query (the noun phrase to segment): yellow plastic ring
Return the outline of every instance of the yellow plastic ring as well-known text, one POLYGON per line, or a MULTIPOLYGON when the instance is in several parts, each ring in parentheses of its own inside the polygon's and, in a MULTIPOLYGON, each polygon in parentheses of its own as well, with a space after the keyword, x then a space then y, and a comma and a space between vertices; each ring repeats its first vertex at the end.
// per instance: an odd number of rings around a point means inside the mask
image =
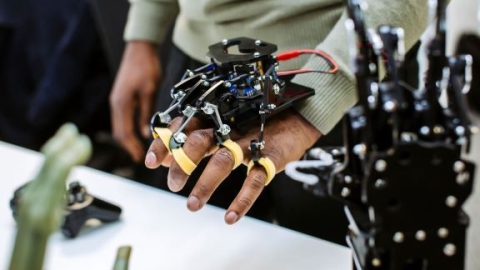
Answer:
MULTIPOLYGON (((271 182, 274 177, 276 173, 276 168, 274 164, 269 157, 263 157, 258 160, 258 164, 262 166, 265 170, 267 178, 265 185, 266 186, 271 182)), ((248 175, 255 165, 256 164, 252 161, 250 161, 248 165, 247 174, 248 175)))
POLYGON ((230 151, 234 157, 234 165, 232 170, 237 168, 238 166, 242 164, 243 160, 243 152, 240 146, 235 142, 230 139, 229 139, 222 143, 222 145, 230 151))
POLYGON ((172 154, 175 160, 180 167, 187 175, 191 175, 191 174, 195 169, 197 166, 186 154, 183 149, 184 148, 179 147, 179 148, 172 149, 172 154))
POLYGON ((173 135, 173 133, 170 129, 166 128, 155 127, 152 132, 153 137, 156 139, 160 139, 163 143, 171 155, 172 152, 170 148, 170 142, 173 135))

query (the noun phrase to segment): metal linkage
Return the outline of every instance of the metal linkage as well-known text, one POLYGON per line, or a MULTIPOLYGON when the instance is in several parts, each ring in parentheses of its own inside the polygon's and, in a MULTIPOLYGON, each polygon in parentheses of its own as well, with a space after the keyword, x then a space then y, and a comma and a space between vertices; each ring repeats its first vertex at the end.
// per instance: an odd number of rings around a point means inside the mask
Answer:
POLYGON ((259 137, 258 141, 252 142, 251 152, 254 157, 260 157, 264 142, 264 131, 266 120, 269 115, 279 112, 290 106, 294 101, 306 98, 314 94, 314 90, 299 86, 288 93, 285 81, 277 74, 278 62, 273 53, 277 50, 277 46, 263 41, 246 38, 234 38, 210 46, 207 55, 210 59, 210 63, 195 70, 187 70, 181 81, 174 86, 171 91, 172 102, 167 110, 155 114, 151 120, 152 133, 155 128, 166 128, 172 120, 173 114, 177 113, 184 117, 179 129, 173 133, 172 139, 178 148, 188 139, 184 131, 187 125, 194 117, 204 119, 213 123, 214 127, 214 136, 218 145, 230 139, 230 134, 233 129, 237 129, 240 133, 255 125, 260 126, 259 137))
MULTIPOLYGON (((363 21, 364 2, 359 0, 348 0, 347 4, 351 20, 346 24, 352 35, 352 61, 357 80, 359 103, 345 115, 345 148, 326 149, 320 161, 333 160, 331 167, 314 164, 304 167, 301 162, 287 166, 286 173, 304 182, 319 195, 327 194, 345 203, 347 216, 350 222, 350 230, 347 241, 353 251, 354 270, 464 270, 465 239, 469 218, 461 208, 472 191, 475 165, 461 157, 469 148, 471 135, 475 130, 468 117, 464 93, 470 88, 472 60, 470 56, 447 57, 445 53, 446 0, 429 1, 433 16, 437 18, 435 34, 428 45, 429 72, 423 89, 413 89, 399 80, 398 72, 405 53, 402 29, 389 26, 380 26, 376 31, 366 30, 363 21), (386 78, 380 78, 377 63, 383 63, 387 72, 386 78), (297 173, 300 168, 316 175, 313 179, 297 173)), ((313 150, 307 157, 311 163, 320 159, 313 154, 319 150, 313 150)))

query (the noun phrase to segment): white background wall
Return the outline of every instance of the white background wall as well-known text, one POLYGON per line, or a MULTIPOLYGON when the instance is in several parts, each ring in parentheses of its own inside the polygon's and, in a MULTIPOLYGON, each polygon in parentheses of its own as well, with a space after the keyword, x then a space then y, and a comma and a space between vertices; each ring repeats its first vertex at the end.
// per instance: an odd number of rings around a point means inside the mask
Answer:
POLYGON ((448 35, 448 48, 449 52, 453 52, 456 43, 458 38, 462 33, 468 32, 479 33, 479 23, 477 23, 477 14, 478 6, 480 2, 479 0, 453 0, 449 6, 449 11, 447 15, 449 19, 448 26, 450 31, 448 35))

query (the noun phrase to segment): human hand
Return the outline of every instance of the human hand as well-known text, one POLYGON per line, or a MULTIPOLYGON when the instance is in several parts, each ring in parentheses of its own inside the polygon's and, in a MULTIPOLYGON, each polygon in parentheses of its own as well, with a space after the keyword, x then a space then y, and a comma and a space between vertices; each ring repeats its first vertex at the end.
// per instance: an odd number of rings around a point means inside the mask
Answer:
MULTIPOLYGON (((184 132, 188 137, 182 149, 193 163, 198 164, 205 156, 212 156, 186 201, 189 210, 194 211, 200 210, 207 202, 216 189, 226 178, 231 172, 235 162, 235 155, 225 147, 218 148, 215 142, 213 128, 205 127, 201 121, 193 117, 184 132)), ((262 157, 268 157, 273 163, 277 172, 282 171, 287 163, 301 158, 306 150, 312 146, 320 137, 321 133, 298 113, 292 109, 270 118, 265 127, 265 146, 262 152, 262 157)), ((246 214, 261 193, 268 179, 266 170, 261 166, 255 166, 247 176, 241 189, 236 197, 227 210, 224 219, 227 224, 233 224, 246 214)), ((183 188, 188 179, 189 175, 185 173, 166 147, 161 138, 153 140, 145 160, 146 167, 153 169, 161 165, 170 167, 168 175, 168 186, 172 191, 177 192, 183 188)), ((248 164, 251 159, 249 148, 251 140, 258 139, 259 128, 255 127, 242 136, 232 130, 230 138, 240 146, 243 153, 243 164, 248 164)), ((179 128, 182 118, 176 118, 171 122, 169 129, 174 132, 179 128)))
POLYGON ((113 129, 113 136, 130 155, 135 162, 141 161, 144 155, 144 149, 141 142, 135 133, 135 123, 139 123, 139 128, 143 136, 147 138, 150 136, 150 132, 149 125, 152 112, 152 104, 157 86, 161 78, 161 69, 160 62, 157 56, 157 50, 154 44, 146 41, 130 41, 125 50, 119 71, 116 78, 113 89, 110 95, 111 116, 113 129), (138 108, 138 118, 135 122, 134 115, 138 108))

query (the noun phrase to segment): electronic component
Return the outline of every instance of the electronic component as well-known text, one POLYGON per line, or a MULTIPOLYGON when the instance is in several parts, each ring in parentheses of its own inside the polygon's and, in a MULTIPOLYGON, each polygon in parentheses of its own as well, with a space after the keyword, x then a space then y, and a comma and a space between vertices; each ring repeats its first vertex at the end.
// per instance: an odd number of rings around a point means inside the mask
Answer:
MULTIPOLYGON (((273 55, 277 49, 276 45, 264 41, 247 38, 234 38, 210 46, 207 55, 210 59, 210 63, 195 70, 187 70, 180 82, 175 85, 171 91, 172 102, 167 110, 154 114, 151 123, 153 137, 162 139, 169 150, 180 149, 187 139, 187 135, 183 131, 194 116, 213 122, 215 139, 218 145, 232 144, 230 138, 232 128, 242 132, 256 125, 259 129, 258 140, 253 140, 250 145, 250 149, 253 162, 257 165, 261 157, 261 150, 264 146, 264 129, 266 121, 269 117, 289 107, 295 102, 309 97, 314 94, 314 90, 293 83, 287 82, 288 76, 310 72, 315 72, 333 74, 339 69, 331 58, 321 52, 313 50, 301 50, 283 53, 277 56, 273 55), (311 70, 305 69, 278 72, 279 61, 285 61, 303 54, 315 54, 324 58, 331 67, 329 71, 311 70), (166 134, 162 128, 166 128, 172 119, 171 115, 177 111, 183 118, 179 129, 166 134)), ((188 175, 196 167, 185 156, 181 151, 175 150, 174 157, 182 160, 179 164, 188 175)), ((235 156, 242 155, 238 152, 235 156)))

